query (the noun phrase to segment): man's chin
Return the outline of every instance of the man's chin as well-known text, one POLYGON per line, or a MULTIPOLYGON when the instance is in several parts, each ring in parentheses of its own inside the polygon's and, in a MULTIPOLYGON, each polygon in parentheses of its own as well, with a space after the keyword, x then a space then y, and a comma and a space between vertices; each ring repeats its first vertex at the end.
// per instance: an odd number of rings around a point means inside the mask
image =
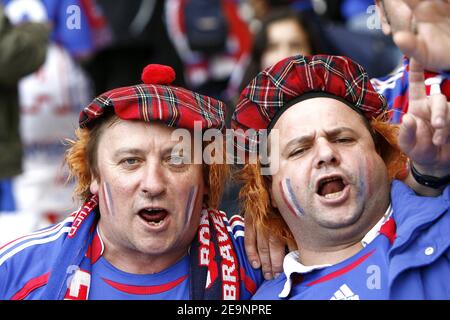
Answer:
POLYGON ((141 250, 142 253, 150 255, 159 255, 161 256, 175 254, 175 255, 179 252, 186 251, 189 245, 185 243, 182 239, 176 238, 170 238, 154 237, 156 238, 144 240, 139 243, 137 247, 141 250))
POLYGON ((350 228, 356 224, 359 220, 362 214, 356 210, 351 210, 347 207, 339 207, 341 208, 325 209, 328 213, 320 218, 319 224, 326 228, 331 229, 343 229, 350 228))
POLYGON ((170 245, 161 243, 161 241, 156 241, 156 242, 140 244, 137 249, 143 254, 154 257, 164 256, 165 255, 170 254, 171 250, 172 249, 170 245))

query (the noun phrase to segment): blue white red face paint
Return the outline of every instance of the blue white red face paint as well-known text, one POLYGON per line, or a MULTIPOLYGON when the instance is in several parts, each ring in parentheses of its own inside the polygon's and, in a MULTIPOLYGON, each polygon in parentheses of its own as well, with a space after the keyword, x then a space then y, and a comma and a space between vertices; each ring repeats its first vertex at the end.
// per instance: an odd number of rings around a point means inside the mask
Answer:
POLYGON ((184 229, 188 228, 192 217, 197 197, 198 191, 198 186, 192 186, 189 192, 188 199, 186 203, 186 207, 184 213, 184 229))
POLYGON ((289 178, 287 178, 281 181, 280 182, 280 191, 283 199, 285 203, 288 207, 291 212, 296 216, 301 216, 303 215, 303 211, 296 196, 294 192, 289 178))
POLYGON ((108 183, 107 182, 103 182, 102 185, 104 201, 106 205, 107 212, 114 216, 115 215, 114 208, 113 199, 112 199, 110 187, 108 183))

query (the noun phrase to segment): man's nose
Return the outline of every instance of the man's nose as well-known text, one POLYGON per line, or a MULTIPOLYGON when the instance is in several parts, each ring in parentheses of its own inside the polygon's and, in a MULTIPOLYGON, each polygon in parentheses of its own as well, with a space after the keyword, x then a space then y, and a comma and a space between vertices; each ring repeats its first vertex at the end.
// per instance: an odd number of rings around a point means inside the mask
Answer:
POLYGON ((145 166, 141 183, 141 191, 145 196, 154 198, 163 195, 166 191, 166 179, 163 165, 156 161, 150 161, 145 166))
POLYGON ((337 150, 335 145, 331 142, 324 138, 319 138, 317 142, 316 149, 317 155, 316 153, 315 167, 318 169, 324 166, 336 166, 340 164, 340 158, 337 150))

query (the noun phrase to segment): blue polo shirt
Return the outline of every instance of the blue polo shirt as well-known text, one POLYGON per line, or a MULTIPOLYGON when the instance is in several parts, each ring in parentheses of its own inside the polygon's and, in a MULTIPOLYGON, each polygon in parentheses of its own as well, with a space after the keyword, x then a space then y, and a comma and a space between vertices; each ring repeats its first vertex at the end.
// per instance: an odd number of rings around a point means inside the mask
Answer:
MULTIPOLYGON (((336 265, 315 266, 304 272, 284 274, 277 279, 265 282, 252 298, 257 300, 274 299, 319 299, 342 300, 373 299, 450 299, 450 238, 450 185, 445 189, 440 197, 419 197, 401 181, 393 181, 391 191, 392 216, 381 228, 374 240, 355 255, 336 265)), ((285 263, 290 260, 296 262, 296 252, 289 254, 285 259, 285 263)))

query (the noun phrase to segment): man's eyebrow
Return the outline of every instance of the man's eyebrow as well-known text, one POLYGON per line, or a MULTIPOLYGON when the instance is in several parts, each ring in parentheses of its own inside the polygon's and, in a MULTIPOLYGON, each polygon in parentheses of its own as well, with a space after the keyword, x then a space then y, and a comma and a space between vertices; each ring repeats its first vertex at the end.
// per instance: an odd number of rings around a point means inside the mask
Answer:
MULTIPOLYGON (((115 151, 113 155, 115 157, 123 155, 139 155, 145 152, 144 150, 138 148, 134 148, 124 147, 125 148, 121 148, 115 151)), ((171 146, 168 146, 162 149, 161 152, 163 154, 170 154, 175 147, 175 145, 171 146)), ((184 148, 181 148, 181 150, 184 150, 184 148)))
POLYGON ((184 152, 194 150, 194 147, 188 142, 183 140, 182 142, 169 142, 167 146, 163 148, 162 147, 161 154, 167 155, 165 154, 170 154, 174 151, 175 147, 178 152, 182 151, 184 152))
MULTIPOLYGON (((298 137, 296 137, 292 139, 284 146, 283 150, 287 150, 291 147, 312 141, 314 138, 315 134, 309 134, 298 137)), ((353 134, 357 134, 355 130, 349 127, 338 127, 329 130, 325 130, 326 135, 329 137, 333 137, 345 132, 349 132, 353 134)))
POLYGON ((115 151, 113 155, 115 157, 126 154, 130 154, 135 155, 143 153, 141 152, 143 151, 137 148, 133 148, 123 147, 125 148, 121 148, 115 151))
POLYGON ((357 134, 357 132, 353 129, 349 127, 338 127, 330 130, 325 130, 325 132, 327 135, 328 136, 336 136, 344 132, 349 132, 353 134, 357 134))
POLYGON ((313 140, 315 135, 313 134, 307 134, 309 135, 305 135, 298 137, 296 137, 292 139, 285 145, 283 149, 288 149, 289 147, 305 143, 310 141, 313 140))

